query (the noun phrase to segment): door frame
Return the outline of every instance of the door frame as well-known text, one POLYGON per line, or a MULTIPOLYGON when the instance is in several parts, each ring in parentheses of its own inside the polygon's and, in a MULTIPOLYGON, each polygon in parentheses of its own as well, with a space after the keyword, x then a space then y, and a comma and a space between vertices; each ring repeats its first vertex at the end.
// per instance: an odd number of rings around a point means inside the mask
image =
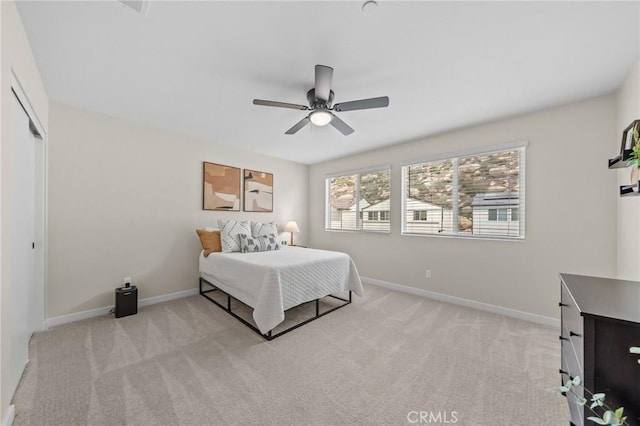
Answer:
POLYGON ((42 198, 41 203, 36 203, 35 208, 36 234, 34 239, 42 241, 36 245, 35 262, 36 266, 35 277, 36 285, 41 292, 41 318, 39 314, 33 331, 41 331, 46 329, 47 307, 47 257, 48 201, 48 178, 47 174, 48 154, 47 134, 43 125, 24 90, 13 68, 11 74, 11 90, 21 104, 34 127, 40 136, 40 141, 36 140, 35 155, 36 179, 36 190, 40 193, 42 198), (41 149, 36 145, 41 144, 41 149))

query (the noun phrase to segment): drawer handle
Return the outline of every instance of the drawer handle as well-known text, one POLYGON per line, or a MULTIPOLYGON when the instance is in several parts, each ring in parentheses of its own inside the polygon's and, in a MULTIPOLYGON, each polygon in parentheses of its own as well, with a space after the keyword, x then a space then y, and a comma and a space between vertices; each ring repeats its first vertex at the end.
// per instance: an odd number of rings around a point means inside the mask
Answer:
POLYGON ((558 306, 561 307, 569 307, 569 305, 567 304, 565 304, 561 302, 559 302, 558 306))
POLYGON ((569 338, 563 336, 559 336, 559 340, 564 341, 569 341, 569 338))
POLYGON ((570 337, 582 337, 582 335, 578 333, 572 332, 574 331, 570 331, 570 337))

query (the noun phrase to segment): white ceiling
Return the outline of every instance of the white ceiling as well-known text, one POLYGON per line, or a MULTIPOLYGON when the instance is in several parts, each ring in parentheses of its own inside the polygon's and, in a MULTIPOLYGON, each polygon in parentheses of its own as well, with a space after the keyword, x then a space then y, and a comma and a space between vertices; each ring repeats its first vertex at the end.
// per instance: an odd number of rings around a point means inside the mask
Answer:
POLYGON ((640 2, 480 2, 429 2, 380 0, 375 16, 366 16, 361 12, 362 1, 300 2, 151 1, 146 18, 114 1, 20 2, 18 6, 51 101, 63 103, 253 151, 309 164, 428 136, 432 134, 604 94, 615 90, 640 55, 640 2), (330 65, 335 69, 333 83, 336 102, 388 95, 391 103, 388 108, 338 113, 356 132, 345 137, 332 127, 307 126, 292 137, 283 133, 306 115, 304 111, 253 106, 252 98, 306 104, 305 92, 314 86, 314 64, 330 65))

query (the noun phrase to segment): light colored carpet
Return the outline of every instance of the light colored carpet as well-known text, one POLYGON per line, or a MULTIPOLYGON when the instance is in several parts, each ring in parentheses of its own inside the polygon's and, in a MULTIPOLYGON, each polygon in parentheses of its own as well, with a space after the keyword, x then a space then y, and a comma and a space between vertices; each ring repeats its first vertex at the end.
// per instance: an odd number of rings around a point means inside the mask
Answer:
POLYGON ((200 295, 142 308, 137 315, 123 318, 101 317, 60 326, 32 337, 30 348, 31 359, 13 401, 16 405, 15 425, 118 425, 122 424, 157 425, 251 424, 263 425, 350 424, 408 424, 418 418, 411 411, 433 413, 429 424, 450 424, 465 425, 567 425, 568 420, 565 400, 558 391, 559 347, 556 330, 517 320, 366 285, 364 298, 354 297, 354 303, 269 343, 200 295))

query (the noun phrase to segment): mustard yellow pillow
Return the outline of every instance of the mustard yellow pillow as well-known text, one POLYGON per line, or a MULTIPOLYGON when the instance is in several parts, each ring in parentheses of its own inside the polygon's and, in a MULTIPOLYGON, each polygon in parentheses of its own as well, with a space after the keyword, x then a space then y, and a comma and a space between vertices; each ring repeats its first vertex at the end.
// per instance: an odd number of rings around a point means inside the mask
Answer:
POLYGON ((222 250, 220 235, 220 230, 212 231, 196 230, 203 248, 205 257, 214 252, 221 252, 222 250))

